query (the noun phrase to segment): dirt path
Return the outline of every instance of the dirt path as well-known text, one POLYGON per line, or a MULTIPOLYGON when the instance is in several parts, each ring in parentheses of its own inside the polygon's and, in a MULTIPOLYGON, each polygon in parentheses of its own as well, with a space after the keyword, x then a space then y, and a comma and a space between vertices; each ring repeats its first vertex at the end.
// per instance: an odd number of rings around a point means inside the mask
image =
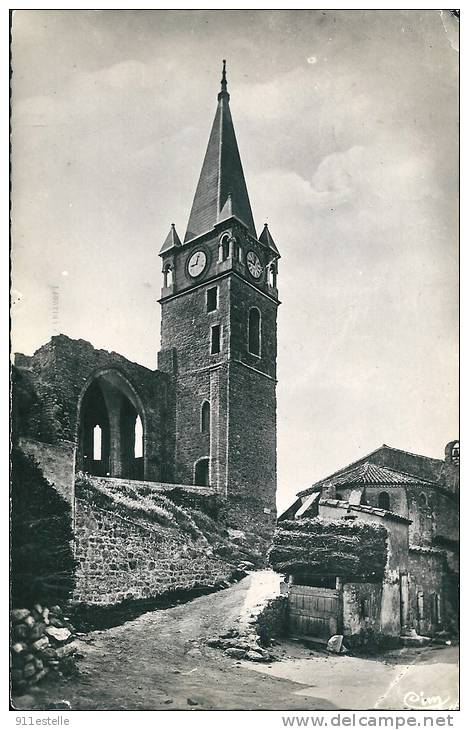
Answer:
MULTIPOLYGON (((50 678, 23 697, 13 698, 17 709, 46 709, 49 703, 62 699, 69 700, 73 710, 213 710, 217 709, 274 710, 287 710, 341 709, 345 707, 336 682, 332 686, 330 672, 334 673, 333 663, 337 662, 343 675, 346 667, 343 657, 330 657, 312 652, 297 644, 286 644, 279 649, 284 659, 271 665, 253 665, 248 662, 237 662, 204 645, 203 638, 216 636, 244 620, 256 595, 256 581, 262 580, 262 575, 252 574, 237 584, 221 592, 201 597, 181 606, 147 613, 121 626, 90 633, 84 641, 79 641, 79 650, 84 656, 79 662, 78 676, 50 678)), ((365 675, 375 676, 376 671, 367 660, 354 659, 362 665, 363 688, 367 687, 365 675)), ((385 693, 389 685, 389 677, 384 672, 381 684, 375 688, 378 696, 385 693)), ((341 686, 347 682, 347 676, 341 676, 341 686)), ((358 668, 350 665, 351 677, 358 668)))

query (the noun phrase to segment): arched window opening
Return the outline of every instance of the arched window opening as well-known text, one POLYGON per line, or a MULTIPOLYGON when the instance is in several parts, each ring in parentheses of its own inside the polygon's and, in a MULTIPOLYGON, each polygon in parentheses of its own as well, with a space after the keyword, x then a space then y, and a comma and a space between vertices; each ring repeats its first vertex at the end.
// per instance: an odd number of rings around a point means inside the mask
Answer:
POLYGON ((206 487, 209 486, 209 458, 203 458, 196 462, 195 466, 194 475, 194 485, 206 487))
POLYGON ((80 403, 80 411, 78 428, 77 469, 98 476, 112 476, 131 479, 144 479, 144 417, 142 407, 132 386, 118 371, 111 369, 96 376, 86 389, 80 403))
POLYGON ((219 247, 219 260, 220 262, 225 260, 229 258, 230 252, 230 238, 228 235, 224 235, 220 240, 219 247))
POLYGON ((248 348, 250 353, 259 357, 260 357, 261 345, 261 316, 259 310, 256 308, 251 308, 249 312, 248 321, 248 348))
POLYGON ((93 432, 93 461, 101 461, 102 457, 102 429, 99 425, 95 425, 93 432))
POLYGON ((418 504, 420 508, 426 509, 428 506, 427 498, 425 494, 423 493, 421 493, 418 498, 418 504))
POLYGON ((142 422, 139 415, 137 415, 135 426, 135 434, 134 457, 137 458, 143 458, 143 427, 142 422))
POLYGON ((207 400, 202 404, 201 413, 201 432, 206 434, 210 434, 210 404, 207 400))
POLYGON ((276 268, 275 263, 271 263, 268 268, 267 272, 268 278, 268 285, 274 288, 277 286, 277 272, 276 268))
POLYGON ((172 265, 168 263, 165 267, 163 271, 163 274, 164 280, 163 284, 165 288, 170 287, 173 285, 173 270, 172 265))
POLYGON ((390 510, 390 496, 388 492, 382 491, 384 492, 379 493, 378 498, 378 507, 385 510, 390 510))

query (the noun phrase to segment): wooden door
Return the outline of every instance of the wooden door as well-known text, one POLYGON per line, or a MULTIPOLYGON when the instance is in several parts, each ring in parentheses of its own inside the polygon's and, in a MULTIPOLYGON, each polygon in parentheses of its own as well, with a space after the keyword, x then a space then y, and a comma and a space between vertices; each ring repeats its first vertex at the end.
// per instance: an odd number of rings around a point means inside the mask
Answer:
POLYGON ((341 602, 340 590, 298 585, 291 585, 289 591, 288 615, 289 619, 289 635, 307 635, 328 640, 333 635, 339 633, 341 623, 340 618, 341 602))

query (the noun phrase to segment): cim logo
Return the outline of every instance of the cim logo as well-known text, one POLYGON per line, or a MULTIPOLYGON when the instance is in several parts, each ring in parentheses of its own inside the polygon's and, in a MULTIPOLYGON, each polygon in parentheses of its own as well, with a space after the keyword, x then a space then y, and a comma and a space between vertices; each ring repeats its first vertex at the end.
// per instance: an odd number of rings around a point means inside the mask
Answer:
POLYGON ((454 703, 449 695, 445 697, 442 697, 438 695, 428 697, 422 692, 419 693, 411 691, 406 694, 403 699, 406 708, 415 710, 419 709, 432 710, 454 710, 458 709, 458 702, 454 703))

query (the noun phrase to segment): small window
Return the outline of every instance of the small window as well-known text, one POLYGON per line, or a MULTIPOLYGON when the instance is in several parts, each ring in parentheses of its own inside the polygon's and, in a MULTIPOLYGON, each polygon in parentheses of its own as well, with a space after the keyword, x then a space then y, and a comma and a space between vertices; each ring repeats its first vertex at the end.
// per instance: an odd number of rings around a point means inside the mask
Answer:
POLYGON ((384 491, 378 495, 378 507, 384 510, 390 511, 390 498, 389 493, 388 493, 384 491))
POLYGON ((426 495, 423 493, 422 492, 419 496, 418 500, 418 504, 420 508, 425 509, 428 507, 428 504, 426 495))
POLYGON ((250 353, 259 357, 260 355, 260 312, 256 307, 249 310, 248 323, 248 348, 250 353))
POLYGON ((207 294, 206 305, 207 312, 211 312, 216 310, 218 306, 218 287, 212 287, 207 290, 207 294))
POLYGON ((201 413, 201 432, 206 434, 210 434, 210 404, 207 400, 202 404, 201 413))
POLYGON ((102 430, 100 426, 96 425, 93 430, 93 461, 101 461, 102 455, 102 430))
POLYGON ((210 350, 211 354, 216 354, 220 353, 221 337, 221 325, 214 325, 211 329, 211 337, 210 350))

